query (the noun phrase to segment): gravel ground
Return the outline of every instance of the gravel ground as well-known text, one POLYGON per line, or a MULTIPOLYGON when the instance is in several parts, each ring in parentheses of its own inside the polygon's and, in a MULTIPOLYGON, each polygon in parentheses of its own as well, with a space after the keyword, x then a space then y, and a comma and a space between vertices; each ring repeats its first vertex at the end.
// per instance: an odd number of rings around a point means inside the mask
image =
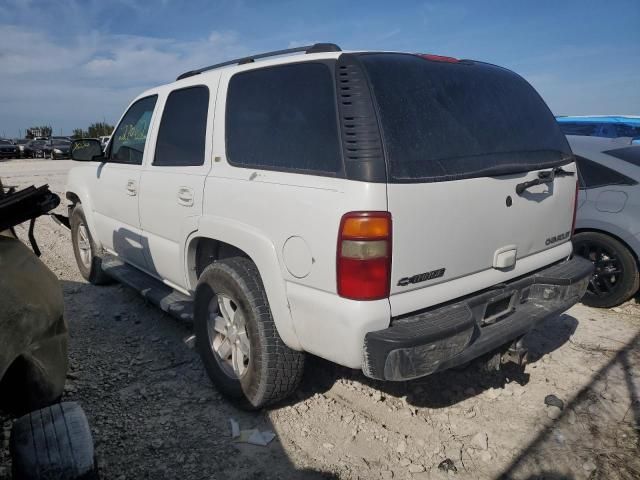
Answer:
MULTIPOLYGON (((64 288, 66 315, 70 328, 70 371, 64 398, 81 402, 91 423, 102 479, 249 479, 276 478, 402 479, 479 478, 548 479, 640 478, 640 306, 637 299, 615 310, 597 310, 578 305, 557 318, 550 319, 526 337, 533 361, 523 370, 516 367, 493 373, 483 372, 478 365, 409 382, 392 384, 372 382, 357 372, 337 367, 317 358, 309 358, 301 390, 284 405, 257 413, 241 412, 217 393, 204 373, 196 353, 188 346, 189 328, 148 305, 136 293, 120 285, 98 287, 85 283, 76 268, 68 232, 46 217, 38 222, 36 232, 44 261, 59 277, 64 288), (272 429, 278 436, 267 448, 234 443, 230 435, 229 418, 235 418, 243 428, 272 429), (552 394, 562 401, 562 408, 545 405, 545 397, 552 394)), ((63 195, 66 174, 72 161, 15 160, 0 162, 0 176, 6 184, 23 185, 49 183, 53 191, 63 195)), ((9 478, 8 436, 12 419, 0 413, 0 479, 9 478)), ((18 227, 19 236, 26 237, 26 228, 18 227)))

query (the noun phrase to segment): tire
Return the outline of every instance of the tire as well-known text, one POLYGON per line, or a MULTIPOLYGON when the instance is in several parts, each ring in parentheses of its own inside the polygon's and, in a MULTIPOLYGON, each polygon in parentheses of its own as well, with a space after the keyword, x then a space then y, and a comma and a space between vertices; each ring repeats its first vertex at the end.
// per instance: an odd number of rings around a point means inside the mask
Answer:
POLYGON ((608 235, 597 232, 584 232, 576 234, 573 238, 574 253, 588 259, 594 263, 596 270, 590 281, 587 291, 582 299, 582 303, 588 306, 599 308, 610 308, 621 304, 630 299, 638 290, 640 283, 640 279, 638 271, 638 262, 630 250, 618 240, 608 235))
POLYGON ((50 158, 51 160, 55 160, 55 156, 53 152, 53 150, 50 154, 50 158))
POLYGON ((42 480, 47 479, 68 480, 89 480, 98 479, 98 471, 96 466, 93 442, 88 422, 82 408, 76 402, 64 402, 32 412, 20 418, 14 423, 10 440, 10 448, 12 459, 12 471, 14 480, 42 480))
POLYGON ((70 220, 72 242, 74 254, 80 273, 86 280, 95 285, 99 285, 112 283, 112 279, 104 273, 101 267, 102 260, 97 247, 88 228, 86 219, 82 206, 79 202, 73 209, 70 220))
POLYGON ((233 257, 217 261, 205 268, 200 277, 196 291, 194 315, 197 348, 209 377, 221 393, 238 403, 243 409, 254 410, 275 403, 291 395, 298 387, 303 374, 305 355, 286 346, 278 334, 259 273, 254 263, 246 257, 233 257), (239 349, 232 353, 231 358, 239 358, 237 371, 214 350, 214 345, 224 343, 221 339, 233 339, 232 326, 226 332, 227 336, 212 330, 213 318, 223 321, 223 311, 233 310, 233 325, 238 327, 239 342, 229 343, 231 349, 239 349), (239 350, 248 343, 247 357, 239 350), (219 306, 219 301, 226 305, 222 310, 219 306))

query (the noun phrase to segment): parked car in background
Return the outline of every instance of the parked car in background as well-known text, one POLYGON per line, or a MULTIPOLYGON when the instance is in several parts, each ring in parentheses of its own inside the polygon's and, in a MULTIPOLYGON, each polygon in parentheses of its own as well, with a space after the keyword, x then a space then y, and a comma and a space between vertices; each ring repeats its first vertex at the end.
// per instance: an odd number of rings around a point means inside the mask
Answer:
POLYGON ((563 116, 561 117, 556 117, 561 129, 565 135, 585 136, 590 136, 610 138, 629 138, 629 143, 640 143, 640 116, 563 116))
POLYGON ((32 140, 25 144, 23 153, 25 158, 44 158, 44 148, 47 140, 32 140))
POLYGON ((603 308, 616 306, 631 298, 639 289, 640 230, 640 145, 629 145, 621 139, 613 139, 577 136, 567 136, 577 160, 580 186, 575 234, 573 240, 575 253, 592 261, 596 268, 582 302, 586 305, 603 308))
POLYGON ((55 160, 53 159, 69 158, 69 156, 71 141, 66 138, 54 137, 47 141, 44 146, 43 151, 43 156, 55 160))
POLYGON ((0 158, 18 158, 19 150, 17 146, 13 144, 10 140, 0 139, 0 158))
POLYGON ((29 139, 16 139, 15 138, 14 143, 18 148, 19 159, 24 157, 24 149, 25 145, 29 142, 29 139))

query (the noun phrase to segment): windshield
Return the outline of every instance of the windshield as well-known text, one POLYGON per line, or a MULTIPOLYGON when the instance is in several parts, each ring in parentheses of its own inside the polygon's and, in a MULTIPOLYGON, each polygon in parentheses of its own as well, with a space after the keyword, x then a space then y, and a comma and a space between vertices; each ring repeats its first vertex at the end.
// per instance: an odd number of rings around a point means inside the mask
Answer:
POLYGON ((54 145, 67 146, 69 146, 71 142, 67 140, 61 139, 56 139, 52 141, 53 146, 54 145))
POLYGON ((453 63, 430 61, 416 55, 379 53, 361 54, 360 58, 369 76, 379 113, 391 181, 437 181, 520 172, 568 163, 571 151, 551 112, 534 89, 519 76, 505 69, 491 65, 468 61, 453 63))

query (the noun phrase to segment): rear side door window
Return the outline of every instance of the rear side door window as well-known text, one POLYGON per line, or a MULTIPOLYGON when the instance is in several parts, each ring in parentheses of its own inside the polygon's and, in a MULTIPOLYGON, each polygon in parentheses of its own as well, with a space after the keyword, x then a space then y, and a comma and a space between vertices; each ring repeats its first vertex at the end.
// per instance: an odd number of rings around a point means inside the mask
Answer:
POLYGON ((157 138, 155 154, 153 166, 199 166, 204 164, 205 147, 209 97, 209 89, 204 86, 196 86, 173 91, 169 95, 166 102, 157 138))
POLYGON ((119 124, 112 137, 109 159, 110 162, 140 165, 142 164, 147 135, 157 99, 156 95, 152 96, 146 97, 135 102, 129 109, 119 124))
POLYGON ((226 150, 229 163, 235 166, 304 173, 335 175, 343 169, 339 143, 334 83, 332 74, 326 63, 306 62, 258 69, 236 74, 230 79, 226 107, 226 150))

